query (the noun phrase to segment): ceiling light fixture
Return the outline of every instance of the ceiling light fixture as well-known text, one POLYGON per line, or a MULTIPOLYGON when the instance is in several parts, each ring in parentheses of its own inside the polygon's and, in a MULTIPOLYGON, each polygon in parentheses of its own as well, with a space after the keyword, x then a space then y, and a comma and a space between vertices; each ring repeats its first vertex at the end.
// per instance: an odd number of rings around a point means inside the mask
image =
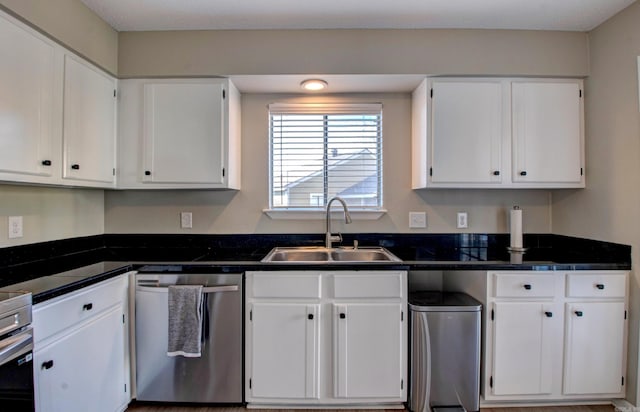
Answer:
POLYGON ((306 79, 308 80, 304 80, 301 84, 301 86, 304 90, 311 91, 321 91, 327 88, 329 84, 325 81, 320 79, 306 79))

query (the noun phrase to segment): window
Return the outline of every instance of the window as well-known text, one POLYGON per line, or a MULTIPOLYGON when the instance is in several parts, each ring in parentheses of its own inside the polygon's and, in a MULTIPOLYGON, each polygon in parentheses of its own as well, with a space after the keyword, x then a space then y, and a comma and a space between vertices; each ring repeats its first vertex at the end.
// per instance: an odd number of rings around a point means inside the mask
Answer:
POLYGON ((300 209, 315 210, 322 209, 333 196, 340 196, 354 209, 380 210, 382 205, 382 104, 270 104, 270 209, 300 209))

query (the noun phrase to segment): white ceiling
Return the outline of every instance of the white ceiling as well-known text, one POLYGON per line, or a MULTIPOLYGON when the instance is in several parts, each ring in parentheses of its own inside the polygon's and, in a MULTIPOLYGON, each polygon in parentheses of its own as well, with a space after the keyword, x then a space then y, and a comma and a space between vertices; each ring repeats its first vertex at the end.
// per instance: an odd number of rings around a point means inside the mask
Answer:
POLYGON ((81 0, 89 7, 118 31, 179 30, 210 29, 358 29, 371 28, 392 29, 445 28, 563 30, 570 31, 589 31, 636 0, 314 0, 99 0, 81 0))

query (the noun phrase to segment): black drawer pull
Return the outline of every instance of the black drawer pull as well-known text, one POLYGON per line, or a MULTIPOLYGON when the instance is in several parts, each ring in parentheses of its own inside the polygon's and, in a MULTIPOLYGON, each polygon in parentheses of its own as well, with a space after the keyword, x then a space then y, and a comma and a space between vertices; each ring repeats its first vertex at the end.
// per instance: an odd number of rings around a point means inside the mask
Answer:
POLYGON ((549 311, 546 311, 544 312, 546 317, 551 318, 553 315, 553 313, 549 311))
POLYGON ((531 290, 532 288, 533 287, 529 284, 524 284, 523 287, 527 290, 531 290))
POLYGON ((84 304, 83 306, 83 310, 84 310, 88 311, 92 309, 93 306, 92 303, 87 303, 89 304, 84 304))
POLYGON ((527 174, 527 172, 525 171, 521 171, 520 174, 522 176, 526 176, 527 174))
POLYGON ((49 369, 54 366, 54 361, 52 360, 48 360, 50 361, 43 362, 41 366, 41 369, 49 369))
POLYGON ((75 170, 79 170, 80 169, 80 165, 78 164, 73 164, 72 166, 71 164, 71 169, 75 170))
POLYGON ((602 290, 606 287, 605 286, 604 284, 596 284, 597 289, 602 290))
POLYGON ((44 166, 51 166, 52 164, 51 160, 44 160, 40 163, 44 166))
POLYGON ((493 175, 495 176, 499 176, 500 175, 500 171, 493 171, 493 175))
POLYGON ((582 317, 583 316, 583 312, 581 311, 575 311, 575 315, 578 317, 582 317))
POLYGON ((313 320, 314 319, 314 315, 312 314, 308 314, 308 318, 309 320, 313 320))
POLYGON ((148 171, 148 170, 144 172, 145 176, 149 176, 151 175, 151 171, 148 171))
POLYGON ((339 317, 341 318, 339 319, 344 319, 346 318, 346 314, 344 313, 340 313, 339 317))

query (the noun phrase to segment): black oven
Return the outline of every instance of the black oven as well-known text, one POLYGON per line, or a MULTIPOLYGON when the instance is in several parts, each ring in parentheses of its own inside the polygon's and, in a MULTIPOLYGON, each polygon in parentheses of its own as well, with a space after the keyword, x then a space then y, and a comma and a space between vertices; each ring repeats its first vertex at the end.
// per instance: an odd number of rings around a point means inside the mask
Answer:
POLYGON ((0 294, 0 404, 3 410, 15 412, 35 411, 34 401, 33 356, 33 331, 30 325, 31 321, 31 294, 26 293, 4 293, 0 294))

